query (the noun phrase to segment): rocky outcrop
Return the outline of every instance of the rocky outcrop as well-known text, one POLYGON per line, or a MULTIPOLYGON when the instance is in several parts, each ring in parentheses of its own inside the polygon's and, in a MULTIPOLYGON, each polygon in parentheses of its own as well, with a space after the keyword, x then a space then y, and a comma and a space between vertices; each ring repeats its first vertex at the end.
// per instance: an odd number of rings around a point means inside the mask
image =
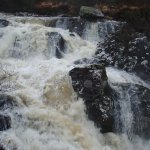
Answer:
POLYGON ((101 128, 101 132, 106 133, 104 132, 109 132, 113 131, 113 115, 112 111, 113 105, 113 99, 112 97, 113 93, 112 89, 108 86, 106 72, 104 66, 98 65, 90 65, 92 66, 87 66, 83 68, 75 68, 70 71, 69 75, 71 76, 73 89, 77 93, 79 97, 83 98, 84 102, 86 106, 86 112, 88 116, 95 124, 96 125, 101 128))
POLYGON ((91 65, 83 67, 79 68, 75 68, 70 71, 69 74, 71 76, 73 89, 77 93, 78 97, 82 98, 86 106, 86 112, 90 120, 94 122, 97 127, 101 128, 102 133, 110 132, 121 133, 126 133, 131 139, 133 135, 138 135, 145 138, 150 138, 150 131, 149 127, 150 123, 150 88, 139 85, 128 83, 118 83, 109 85, 107 81, 107 77, 104 65, 91 65), (128 106, 126 109, 126 105, 128 106))
POLYGON ((99 10, 95 8, 91 7, 83 6, 80 8, 79 16, 80 14, 80 17, 91 20, 96 19, 100 19, 104 18, 104 17, 103 13, 99 10))
POLYGON ((0 28, 1 28, 5 27, 9 25, 9 21, 2 19, 0 19, 0 28))
POLYGON ((60 59, 61 58, 63 57, 65 50, 65 42, 61 34, 60 34, 56 32, 49 32, 51 33, 47 33, 48 39, 48 52, 45 54, 49 57, 55 56, 60 59))
POLYGON ((120 30, 106 40, 105 41, 104 43, 99 45, 97 50, 96 55, 95 61, 98 63, 103 63, 107 66, 108 65, 114 66, 121 69, 126 70, 126 71, 135 73, 138 76, 145 80, 150 80, 149 75, 150 77, 150 41, 145 35, 140 33, 136 33, 134 29, 127 25, 124 25, 120 30))

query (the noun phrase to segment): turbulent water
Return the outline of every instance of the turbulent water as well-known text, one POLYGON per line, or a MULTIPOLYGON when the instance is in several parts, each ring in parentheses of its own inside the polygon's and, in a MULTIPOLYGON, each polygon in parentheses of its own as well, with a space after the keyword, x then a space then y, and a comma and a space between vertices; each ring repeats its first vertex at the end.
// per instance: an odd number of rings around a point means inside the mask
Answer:
MULTIPOLYGON (((61 27, 59 23, 59 18, 40 18, 26 17, 22 18, 10 16, 5 16, 1 13, 1 18, 7 18, 11 23, 10 25, 4 28, 0 28, 0 61, 2 65, 11 75, 8 86, 4 86, 3 88, 10 88, 6 93, 14 96, 19 106, 13 110, 5 110, 5 112, 0 112, 1 113, 10 114, 12 121, 11 129, 1 132, 0 133, 0 141, 4 146, 6 150, 128 150, 149 150, 150 142, 146 142, 136 137, 132 142, 128 140, 127 135, 116 135, 112 133, 105 134, 101 134, 92 121, 89 121, 85 113, 85 107, 82 99, 77 100, 77 97, 72 88, 71 81, 68 75, 69 70, 75 67, 73 62, 82 58, 89 58, 94 55, 96 48, 96 41, 107 36, 108 32, 106 32, 108 28, 105 23, 98 23, 103 27, 99 28, 104 32, 98 36, 98 24, 96 23, 86 25, 82 38, 75 33, 73 37, 66 28, 65 22, 61 27), (56 32, 60 33, 65 41, 65 52, 62 59, 55 58, 55 53, 51 53, 48 44, 48 38, 47 33, 51 32, 56 32), (44 24, 56 19, 58 20, 56 27, 49 27, 44 24)), ((145 85, 146 84, 135 76, 126 73, 112 68, 107 68, 107 73, 110 83, 119 82, 129 83, 133 82, 139 84, 145 85)), ((111 26, 113 31, 115 22, 109 22, 109 26, 111 26)), ((131 116, 126 122, 125 126, 130 125, 131 116)), ((131 110, 127 110, 129 114, 131 110)))

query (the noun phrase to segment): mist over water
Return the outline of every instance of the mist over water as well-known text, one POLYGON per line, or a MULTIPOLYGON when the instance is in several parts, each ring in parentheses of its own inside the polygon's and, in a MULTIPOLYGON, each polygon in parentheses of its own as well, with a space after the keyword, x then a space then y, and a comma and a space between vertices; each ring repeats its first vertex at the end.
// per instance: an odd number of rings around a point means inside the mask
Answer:
MULTIPOLYGON (((57 18, 37 18, 39 17, 21 18, 12 16, 8 16, 1 14, 1 18, 6 18, 10 20, 10 25, 4 28, 0 28, 0 61, 3 66, 7 66, 7 71, 14 74, 11 76, 12 88, 13 89, 5 93, 12 95, 19 106, 13 110, 7 109, 1 113, 10 115, 12 120, 12 124, 10 129, 2 132, 0 132, 0 141, 6 150, 88 150, 149 150, 150 146, 150 141, 146 141, 135 136, 130 142, 126 134, 122 134, 118 135, 113 133, 101 134, 98 128, 95 127, 93 122, 89 120, 85 112, 86 107, 81 99, 77 100, 77 95, 73 90, 68 72, 75 67, 74 61, 84 58, 91 58, 94 54, 96 50, 96 41, 102 40, 109 33, 108 29, 113 31, 116 24, 116 22, 112 22, 89 24, 86 25, 83 36, 81 37, 75 32, 73 37, 65 27, 66 26, 46 27, 45 24, 57 18), (52 32, 57 32, 62 36, 65 42, 65 51, 61 59, 56 58, 55 54, 48 45, 48 38, 47 34, 52 32), (97 32, 99 25, 103 33, 101 31, 97 32), (100 36, 95 33, 101 33, 100 36)), ((119 83, 134 83, 148 87, 149 85, 134 75, 109 67, 106 69, 108 78, 110 84, 119 83)), ((128 129, 129 133, 131 128, 132 114, 129 119, 125 116, 130 114, 130 102, 127 97, 127 103, 122 104, 122 111, 125 115, 121 117, 124 121, 124 129, 128 129)))

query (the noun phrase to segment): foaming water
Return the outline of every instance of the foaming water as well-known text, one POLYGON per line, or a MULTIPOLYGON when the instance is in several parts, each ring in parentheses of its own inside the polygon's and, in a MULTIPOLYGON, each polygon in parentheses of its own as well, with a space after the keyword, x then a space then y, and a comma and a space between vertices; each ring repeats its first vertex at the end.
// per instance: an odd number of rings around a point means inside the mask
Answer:
MULTIPOLYGON (((90 57, 95 53, 96 47, 96 43, 83 39, 74 33, 75 36, 70 36, 70 31, 58 28, 46 27, 42 24, 37 23, 38 21, 33 24, 28 21, 23 23, 16 21, 16 17, 10 19, 11 23, 8 27, 0 28, 0 33, 2 36, 0 39, 0 60, 2 64, 9 64, 8 72, 13 72, 11 78, 11 82, 14 83, 13 90, 6 93, 14 96, 19 106, 13 110, 2 112, 10 115, 12 120, 12 125, 11 129, 0 133, 0 142, 6 150, 12 150, 16 149, 21 150, 124 150, 128 149, 133 150, 149 150, 150 143, 145 143, 141 140, 137 141, 136 140, 131 143, 125 135, 116 135, 112 133, 102 135, 94 125, 94 123, 88 119, 85 113, 85 107, 82 100, 77 100, 77 96, 73 91, 68 73, 74 66, 73 62, 78 59, 90 57), (67 50, 62 59, 57 59, 53 54, 50 58, 44 53, 49 52, 48 45, 48 40, 47 33, 49 32, 58 32, 63 38, 65 42, 67 50)), ((115 82, 111 68, 107 68, 107 73, 110 80, 115 82)), ((117 80, 122 80, 120 71, 114 71, 118 73, 117 80)), ((130 78, 126 75, 125 81, 130 78)))
POLYGON ((114 83, 131 83, 141 85, 145 87, 150 88, 150 85, 149 84, 145 82, 141 79, 135 75, 134 74, 130 74, 125 71, 120 70, 115 68, 110 67, 106 68, 106 69, 109 82, 114 83))

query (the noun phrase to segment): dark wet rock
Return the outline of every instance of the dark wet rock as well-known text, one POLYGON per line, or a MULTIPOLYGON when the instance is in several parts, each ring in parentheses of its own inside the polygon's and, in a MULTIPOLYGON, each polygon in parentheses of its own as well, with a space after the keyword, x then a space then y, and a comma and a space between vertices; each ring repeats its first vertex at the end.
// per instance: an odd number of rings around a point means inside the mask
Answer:
POLYGON ((45 26, 52 27, 63 28, 61 29, 70 30, 68 31, 72 33, 76 33, 80 36, 84 38, 88 32, 93 32, 95 33, 97 31, 99 38, 102 39, 106 38, 109 35, 113 33, 119 28, 121 23, 116 21, 105 20, 101 20, 93 23, 93 22, 90 21, 83 18, 77 17, 63 17, 61 18, 55 18, 48 20, 44 22, 45 26))
POLYGON ((137 135, 146 138, 150 138, 150 131, 149 127, 150 123, 150 89, 146 87, 134 84, 126 83, 121 83, 108 85, 106 72, 104 65, 90 65, 80 68, 75 68, 70 71, 69 75, 71 76, 73 89, 77 93, 78 97, 82 98, 86 106, 86 112, 90 120, 94 122, 96 126, 101 128, 102 133, 110 132, 121 133, 126 133, 131 139, 133 135, 137 135), (124 107, 126 103, 127 107, 124 107), (131 122, 131 128, 129 126, 131 122), (129 125, 128 123, 129 120, 129 125))
POLYGON ((47 33, 48 39, 48 47, 49 49, 48 54, 45 54, 49 57, 53 57, 52 56, 53 53, 58 59, 59 57, 59 59, 63 57, 64 54, 66 49, 65 48, 65 42, 62 36, 62 35, 57 32, 49 32, 51 33, 47 33))
POLYGON ((5 27, 7 27, 9 25, 9 21, 2 19, 0 19, 0 28, 5 27))
POLYGON ((120 30, 106 40, 105 41, 103 44, 98 45, 98 49, 96 53, 96 57, 95 59, 96 63, 103 63, 107 66, 108 65, 114 66, 127 71, 129 72, 133 72, 134 73, 140 77, 145 80, 150 80, 149 75, 150 77, 150 41, 144 34, 138 33, 135 32, 134 29, 127 25, 124 25, 120 30))
POLYGON ((70 33, 70 36, 75 37, 75 34, 74 33, 70 33))
POLYGON ((2 94, 0 96, 0 111, 8 109, 11 109, 17 106, 17 104, 14 100, 14 98, 8 95, 2 94))
POLYGON ((94 91, 100 93, 98 92, 102 92, 103 91, 99 91, 100 89, 103 90, 103 89, 107 82, 107 77, 106 72, 104 67, 100 65, 90 65, 92 66, 88 66, 83 68, 75 68, 70 71, 70 73, 69 73, 72 79, 72 81, 73 87, 76 92, 79 92, 79 96, 83 98, 84 97, 86 96, 85 94, 87 94, 87 97, 90 101, 90 97, 88 95, 90 95, 94 93, 94 91), (92 83, 90 87, 86 87, 85 85, 87 85, 84 83, 89 82, 87 81, 92 82, 92 83), (98 86, 98 91, 95 91, 95 90, 98 86), (81 89, 84 87, 85 87, 85 89, 81 89), (96 81, 98 80, 99 82, 96 81))
POLYGON ((115 128, 115 132, 121 132, 126 133, 131 139, 133 135, 138 135, 144 138, 150 139, 150 127, 149 129, 150 123, 150 89, 143 86, 132 84, 127 83, 125 84, 119 84, 115 85, 115 90, 117 97, 114 103, 114 112, 115 128), (127 115, 123 114, 125 113, 129 115, 127 115), (123 111, 124 109, 124 113, 123 111))
POLYGON ((103 13, 99 10, 95 8, 91 7, 83 6, 80 8, 79 16, 80 14, 80 17, 87 19, 93 20, 94 19, 99 19, 104 18, 104 17, 103 13))
POLYGON ((5 150, 2 144, 0 144, 0 150, 5 150))
POLYGON ((11 118, 9 116, 1 115, 0 113, 0 131, 3 131, 9 129, 11 126, 11 118))
POLYGON ((14 98, 8 95, 2 94, 0 96, 0 113, 1 111, 0 118, 0 131, 3 131, 9 129, 11 126, 11 119, 9 115, 8 116, 7 112, 9 108, 9 111, 13 109, 17 106, 17 104, 14 100, 14 98))
POLYGON ((54 23, 54 27, 58 27, 60 28, 67 29, 71 32, 74 32, 81 36, 82 36, 85 28, 86 22, 85 20, 77 17, 67 17, 65 18, 59 18, 56 23, 55 25, 54 23))
POLYGON ((104 67, 100 65, 92 65, 82 68, 75 68, 70 71, 70 73, 69 73, 72 79, 72 85, 74 90, 78 95, 79 97, 83 98, 84 101, 86 106, 86 112, 89 118, 90 119, 99 127, 101 127, 101 132, 112 132, 113 128, 113 119, 112 114, 113 102, 112 97, 111 97, 113 93, 112 89, 108 86, 106 72, 104 67))

